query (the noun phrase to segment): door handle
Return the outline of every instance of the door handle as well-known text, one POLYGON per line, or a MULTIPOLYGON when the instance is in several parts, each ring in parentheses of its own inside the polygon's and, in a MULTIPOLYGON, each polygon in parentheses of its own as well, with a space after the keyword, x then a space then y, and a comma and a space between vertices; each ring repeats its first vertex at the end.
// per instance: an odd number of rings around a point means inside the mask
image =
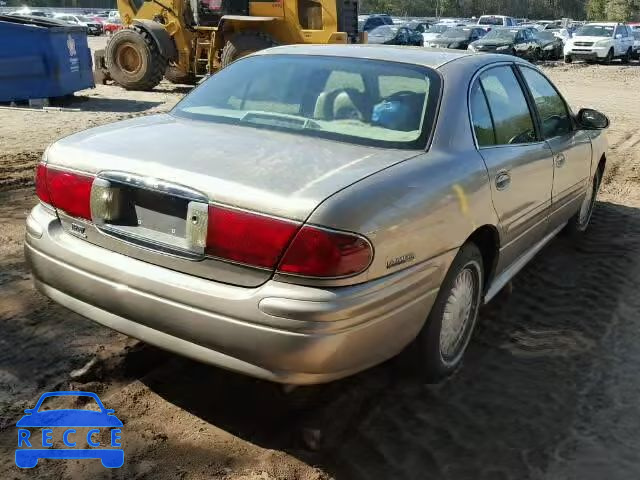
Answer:
POLYGON ((561 153, 557 155, 556 154, 554 162, 556 167, 557 168, 561 168, 566 162, 566 158, 564 154, 561 153))
POLYGON ((499 172, 496 176, 495 181, 495 185, 497 190, 505 190, 510 184, 511 179, 509 174, 507 173, 509 172, 502 171, 504 172, 499 172))

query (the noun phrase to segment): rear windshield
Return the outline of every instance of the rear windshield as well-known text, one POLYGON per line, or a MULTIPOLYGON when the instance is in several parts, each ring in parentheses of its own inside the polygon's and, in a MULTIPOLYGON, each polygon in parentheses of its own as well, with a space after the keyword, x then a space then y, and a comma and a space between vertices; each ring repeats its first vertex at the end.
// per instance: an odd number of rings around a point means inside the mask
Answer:
POLYGON ((437 24, 431 26, 428 31, 430 33, 443 33, 447 31, 453 27, 446 25, 437 24))
POLYGON ((245 58, 218 72, 178 103, 171 113, 175 116, 199 120, 286 131, 297 134, 328 138, 353 143, 393 148, 423 148, 432 128, 440 90, 440 76, 430 68, 385 61, 343 57, 288 55, 266 55, 245 58))
POLYGON ((441 35, 441 38, 458 38, 465 39, 470 37, 471 33, 471 29, 455 28, 456 29, 451 29, 445 32, 441 35))
POLYGON ((496 26, 499 25, 503 25, 503 18, 499 17, 489 16, 481 16, 478 22, 479 25, 492 25, 496 26))
POLYGON ((485 40, 503 40, 508 41, 513 40, 516 36, 519 30, 496 29, 491 31, 486 35, 484 37, 485 40))
POLYGON ((552 31, 542 31, 544 32, 540 32, 536 33, 536 37, 542 40, 547 41, 553 41, 556 37, 552 31))

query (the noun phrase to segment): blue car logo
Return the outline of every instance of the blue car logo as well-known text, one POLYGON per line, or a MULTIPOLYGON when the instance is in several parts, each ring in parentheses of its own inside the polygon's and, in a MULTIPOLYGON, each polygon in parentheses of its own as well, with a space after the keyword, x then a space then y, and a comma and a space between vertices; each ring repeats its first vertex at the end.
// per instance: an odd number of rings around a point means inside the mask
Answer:
POLYGON ((18 432, 18 447, 15 452, 15 464, 21 468, 34 468, 40 458, 59 459, 99 459, 106 468, 120 468, 124 462, 124 453, 121 447, 121 431, 122 423, 114 414, 114 409, 106 409, 95 393, 79 391, 63 391, 59 392, 48 392, 42 395, 33 409, 25 409, 25 415, 17 422, 18 432), (56 409, 39 411, 46 398, 62 396, 83 397, 91 397, 97 404, 99 411, 80 409, 56 409), (66 448, 54 448, 54 430, 62 430, 61 440, 66 448), (107 445, 101 445, 99 437, 101 432, 100 428, 109 429, 109 441, 107 445), (42 428, 41 437, 28 429, 32 427, 42 428), (79 434, 77 428, 88 429, 85 435, 79 434), (79 448, 85 442, 91 448, 79 448), (111 448, 100 448, 107 446, 111 448))

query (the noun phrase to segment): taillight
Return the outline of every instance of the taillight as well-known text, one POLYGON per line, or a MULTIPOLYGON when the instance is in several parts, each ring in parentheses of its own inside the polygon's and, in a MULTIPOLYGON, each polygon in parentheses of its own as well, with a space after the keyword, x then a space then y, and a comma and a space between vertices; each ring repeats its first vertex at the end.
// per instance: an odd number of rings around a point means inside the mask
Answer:
POLYGON ((51 205, 57 209, 59 209, 71 216, 91 220, 90 200, 93 177, 90 176, 53 168, 41 163, 36 167, 36 193, 40 200, 51 205))
POLYGON ((47 166, 43 163, 39 163, 36 168, 35 177, 35 186, 36 194, 41 201, 48 204, 51 204, 51 199, 48 191, 47 182, 47 166))
POLYGON ((354 234, 323 229, 305 225, 297 234, 287 250, 278 267, 278 271, 285 273, 314 277, 339 277, 356 274, 365 270, 369 265, 373 256, 371 244, 364 238, 354 234))
POLYGON ((275 267, 284 250, 299 227, 297 223, 239 210, 212 205, 208 210, 208 221, 206 253, 213 256, 249 265, 271 269, 275 267))

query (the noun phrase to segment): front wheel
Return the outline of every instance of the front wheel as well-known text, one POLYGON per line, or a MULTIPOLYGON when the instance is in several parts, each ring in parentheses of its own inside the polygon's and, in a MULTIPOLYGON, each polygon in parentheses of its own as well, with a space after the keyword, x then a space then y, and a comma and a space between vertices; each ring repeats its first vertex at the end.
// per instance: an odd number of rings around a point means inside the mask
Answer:
POLYGON ((478 247, 472 243, 467 243, 460 250, 454 260, 441 286, 431 311, 422 330, 415 341, 414 348, 413 368, 417 368, 426 381, 433 383, 440 381, 450 375, 459 367, 475 326, 482 297, 484 273, 482 257, 478 247))
POLYGON ((566 229, 570 236, 577 237, 586 231, 589 225, 595 205, 602 178, 602 172, 599 167, 587 188, 583 201, 579 210, 568 222, 566 229))
POLYGON ((119 30, 113 35, 106 46, 106 65, 112 79, 127 90, 151 90, 160 82, 164 75, 167 65, 167 59, 161 54, 155 41, 146 31, 135 27, 119 30))
POLYGON ((610 49, 604 59, 604 63, 608 65, 612 63, 614 58, 614 53, 613 49, 610 49))

